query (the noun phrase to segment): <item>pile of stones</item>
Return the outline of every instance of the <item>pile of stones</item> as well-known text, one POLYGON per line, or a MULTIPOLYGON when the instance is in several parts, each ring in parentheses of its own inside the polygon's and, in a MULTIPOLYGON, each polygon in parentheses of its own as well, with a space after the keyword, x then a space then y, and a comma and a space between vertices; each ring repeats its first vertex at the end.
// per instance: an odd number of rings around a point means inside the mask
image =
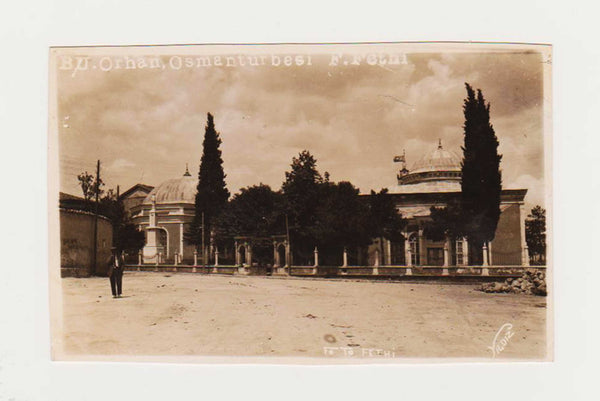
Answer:
POLYGON ((547 295, 546 276, 544 272, 533 269, 527 269, 521 277, 516 279, 508 278, 504 283, 486 283, 481 286, 480 290, 487 293, 511 293, 546 296, 547 295))

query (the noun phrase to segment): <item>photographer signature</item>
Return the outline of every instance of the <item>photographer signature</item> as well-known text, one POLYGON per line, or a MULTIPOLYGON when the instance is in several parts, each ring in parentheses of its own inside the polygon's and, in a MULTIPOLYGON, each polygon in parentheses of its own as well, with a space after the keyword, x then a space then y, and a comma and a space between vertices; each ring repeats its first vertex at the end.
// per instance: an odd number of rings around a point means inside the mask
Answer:
POLYGON ((492 345, 487 347, 489 349, 492 351, 492 358, 494 358, 502 352, 503 352, 512 337, 513 337, 514 333, 512 330, 513 326, 511 323, 506 323, 500 327, 494 338, 492 345))

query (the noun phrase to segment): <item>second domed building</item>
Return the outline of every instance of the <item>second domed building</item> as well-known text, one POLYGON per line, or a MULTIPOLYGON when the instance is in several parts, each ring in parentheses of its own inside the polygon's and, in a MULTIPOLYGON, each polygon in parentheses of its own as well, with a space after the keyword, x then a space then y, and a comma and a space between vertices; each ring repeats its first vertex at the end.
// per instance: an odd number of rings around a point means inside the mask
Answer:
POLYGON ((194 217, 195 209, 195 197, 197 189, 197 178, 192 176, 186 168, 186 172, 179 178, 167 180, 151 190, 140 203, 132 207, 130 212, 133 222, 146 233, 146 244, 143 250, 143 263, 150 263, 174 263, 176 258, 178 263, 193 261, 194 246, 187 244, 184 240, 184 234, 194 217))

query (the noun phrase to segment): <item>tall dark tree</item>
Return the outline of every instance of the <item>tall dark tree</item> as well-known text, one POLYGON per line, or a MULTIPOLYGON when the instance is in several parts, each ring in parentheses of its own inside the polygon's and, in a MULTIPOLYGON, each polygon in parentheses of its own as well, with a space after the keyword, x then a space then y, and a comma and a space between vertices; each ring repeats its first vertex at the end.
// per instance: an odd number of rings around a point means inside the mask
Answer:
POLYGON ((222 156, 220 148, 221 143, 220 134, 216 131, 212 114, 208 113, 203 144, 203 152, 200 166, 196 197, 195 198, 195 215, 193 220, 184 236, 186 241, 191 244, 198 246, 202 245, 202 234, 204 228, 205 242, 207 246, 212 232, 215 233, 215 221, 226 205, 230 194, 226 187, 222 156), (204 219, 204 227, 202 225, 204 219))
POLYGON ((373 237, 369 229, 369 205, 359 196, 359 189, 355 187, 349 182, 342 181, 337 183, 328 182, 320 185, 319 202, 315 210, 314 223, 307 229, 312 239, 312 246, 318 246, 320 263, 324 265, 339 265, 342 261, 343 248, 347 248, 351 260, 356 255, 359 248, 367 246, 371 241, 373 237))
POLYGON ((538 264, 544 264, 546 260, 546 210, 538 205, 532 209, 525 222, 526 228, 526 241, 528 246, 530 258, 531 258, 533 263, 538 264))
POLYGON ((219 219, 219 224, 225 232, 227 237, 243 236, 266 237, 285 234, 285 223, 283 205, 283 200, 281 192, 275 192, 268 185, 261 184, 240 189, 239 193, 235 194, 230 201, 227 207, 219 219))
POLYGON ((273 252, 272 235, 282 235, 286 234, 285 223, 285 212, 283 206, 283 197, 280 191, 275 192, 268 185, 261 184, 244 188, 232 197, 227 207, 216 221, 221 233, 221 238, 230 240, 221 242, 226 247, 231 245, 231 239, 237 236, 251 237, 249 241, 252 245, 253 259, 262 264, 268 264, 273 263, 273 252))
POLYGON ((466 83, 467 97, 464 101, 463 111, 465 119, 464 126, 464 138, 461 185, 462 189, 461 207, 465 233, 470 243, 477 249, 481 249, 483 244, 494 239, 496 229, 500 214, 500 198, 502 187, 500 164, 502 156, 498 154, 498 147, 499 143, 490 120, 490 104, 485 101, 482 92, 478 89, 476 93, 468 83, 466 83))
POLYGON ((369 231, 373 238, 383 238, 395 242, 403 239, 402 230, 406 226, 407 222, 396 209, 396 204, 388 192, 387 187, 377 193, 372 190, 369 199, 369 231))
POLYGON ((285 173, 286 179, 282 186, 285 203, 285 212, 287 216, 292 247, 292 252, 303 260, 311 258, 315 244, 314 229, 316 218, 316 209, 320 199, 320 191, 323 179, 316 167, 316 159, 305 149, 298 156, 292 159, 291 170, 285 173))
POLYGON ((460 200, 456 199, 449 202, 446 207, 431 207, 430 210, 431 221, 425 227, 425 236, 429 239, 435 241, 444 241, 448 238, 452 242, 465 235, 463 213, 460 200))

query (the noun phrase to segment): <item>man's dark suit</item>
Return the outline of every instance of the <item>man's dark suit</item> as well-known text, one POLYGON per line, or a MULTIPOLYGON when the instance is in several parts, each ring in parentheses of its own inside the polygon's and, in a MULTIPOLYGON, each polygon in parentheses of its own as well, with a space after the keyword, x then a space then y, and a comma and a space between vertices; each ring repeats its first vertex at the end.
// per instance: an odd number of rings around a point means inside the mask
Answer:
POLYGON ((122 288, 122 281, 124 261, 122 257, 116 255, 112 255, 109 263, 108 270, 108 274, 110 279, 111 289, 113 297, 121 296, 122 288))

